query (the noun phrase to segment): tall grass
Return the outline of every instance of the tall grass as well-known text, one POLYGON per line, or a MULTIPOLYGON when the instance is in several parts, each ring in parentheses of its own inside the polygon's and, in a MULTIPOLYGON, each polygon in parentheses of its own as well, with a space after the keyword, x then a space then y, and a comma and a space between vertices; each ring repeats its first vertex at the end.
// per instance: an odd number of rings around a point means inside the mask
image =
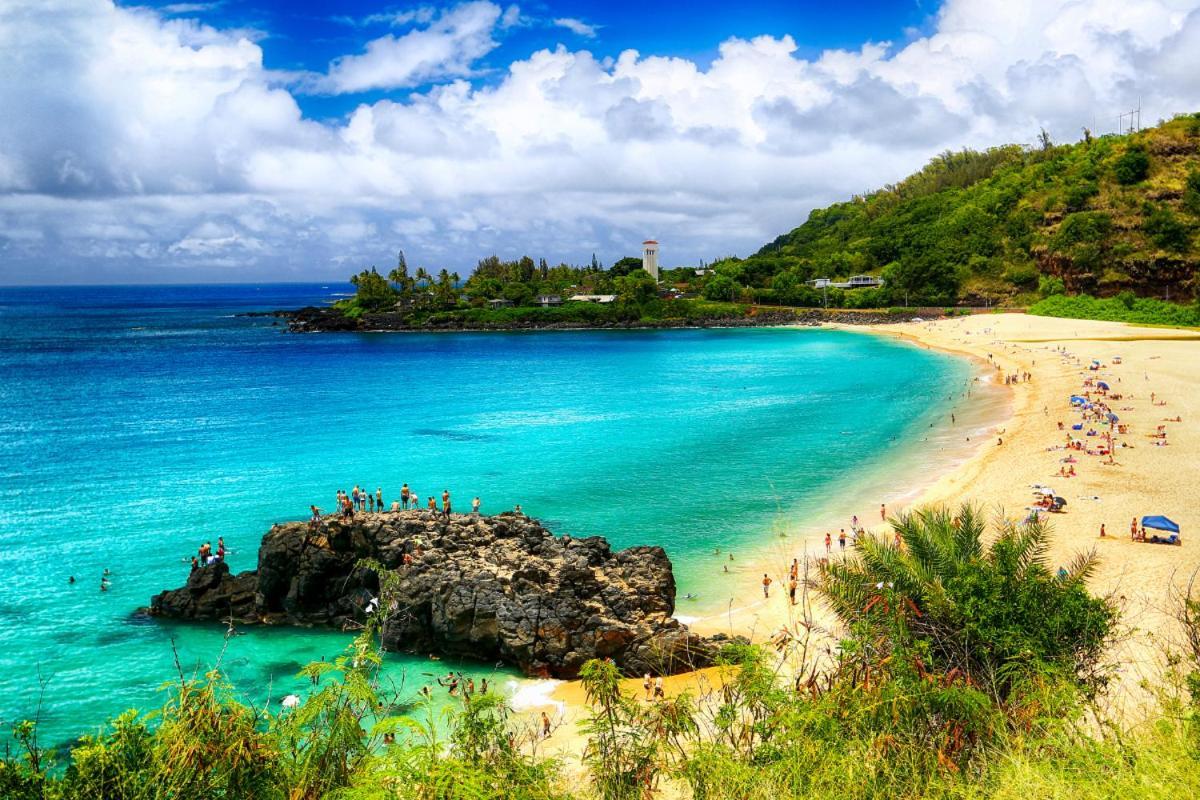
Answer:
MULTIPOLYGON (((147 715, 127 713, 76 746, 62 765, 37 747, 35 723, 18 723, 0 761, 0 798, 16 800, 84 798, 104 800, 419 800, 483 798, 526 800, 646 800, 659 797, 704 800, 916 800, 1114 800, 1200 797, 1200 601, 1190 591, 1178 604, 1186 634, 1183 652, 1171 653, 1159 714, 1133 728, 1097 718, 1090 699, 1100 679, 1091 661, 1110 607, 1082 590, 1086 559, 1064 578, 1049 575, 1042 560, 1049 531, 1004 527, 983 547, 984 523, 976 509, 904 515, 893 523, 900 538, 864 539, 844 566, 819 565, 809 589, 826 599, 844 623, 842 643, 815 667, 810 643, 815 624, 805 615, 765 647, 731 644, 722 654, 721 678, 713 686, 649 702, 624 693, 617 668, 607 660, 586 663, 581 677, 590 708, 579 727, 587 745, 571 765, 545 755, 536 727, 493 694, 452 698, 444 709, 428 698, 401 717, 379 682, 379 611, 341 657, 306 667, 304 674, 321 676, 321 687, 291 711, 258 709, 240 701, 218 671, 168 684, 162 709, 147 715)), ((387 609, 394 576, 381 574, 381 607, 387 609)))

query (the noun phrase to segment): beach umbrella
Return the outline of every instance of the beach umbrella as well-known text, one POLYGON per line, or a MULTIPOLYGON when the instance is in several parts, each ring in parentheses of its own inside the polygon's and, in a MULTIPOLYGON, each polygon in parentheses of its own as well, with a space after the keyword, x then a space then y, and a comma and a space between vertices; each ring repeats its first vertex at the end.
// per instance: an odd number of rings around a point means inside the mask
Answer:
POLYGON ((1097 382, 1097 387, 1104 390, 1109 390, 1109 386, 1106 382, 1101 381, 1097 382))
POLYGON ((1180 533, 1179 525, 1164 516, 1158 515, 1152 516, 1144 516, 1141 521, 1141 527, 1167 531, 1173 533, 1180 533))
POLYGON ((1113 423, 1119 421, 1119 417, 1114 413, 1110 412, 1107 416, 1108 422, 1113 423))

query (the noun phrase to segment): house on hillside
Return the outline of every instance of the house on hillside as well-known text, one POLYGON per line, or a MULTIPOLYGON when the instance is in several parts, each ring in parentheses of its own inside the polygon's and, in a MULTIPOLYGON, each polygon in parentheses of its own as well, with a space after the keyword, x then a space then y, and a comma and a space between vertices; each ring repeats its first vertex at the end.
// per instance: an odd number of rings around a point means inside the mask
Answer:
POLYGON ((829 278, 818 278, 806 282, 816 289, 832 288, 847 289, 876 287, 884 285, 884 280, 868 275, 856 275, 851 277, 846 281, 835 281, 829 278))
POLYGON ((543 294, 536 297, 536 304, 543 307, 560 306, 563 304, 563 299, 561 295, 553 294, 543 294))
POLYGON ((588 302, 605 304, 614 302, 618 296, 609 294, 577 294, 569 297, 568 300, 576 302, 588 302))

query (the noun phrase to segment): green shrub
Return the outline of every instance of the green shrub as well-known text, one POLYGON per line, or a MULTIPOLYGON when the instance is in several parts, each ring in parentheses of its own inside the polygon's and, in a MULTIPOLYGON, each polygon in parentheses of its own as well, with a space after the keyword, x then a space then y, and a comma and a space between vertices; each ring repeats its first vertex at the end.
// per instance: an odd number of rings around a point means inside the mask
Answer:
POLYGON ((1074 184, 1066 190, 1064 202, 1066 210, 1070 212, 1085 210, 1090 200, 1099 193, 1099 185, 1094 181, 1085 181, 1074 184))
POLYGON ((1086 295, 1068 296, 1055 294, 1040 301, 1029 308, 1028 313, 1045 316, 1129 322, 1133 323, 1193 327, 1200 327, 1200 309, 1195 305, 1186 306, 1151 298, 1135 298, 1131 304, 1116 298, 1100 299, 1086 295))
POLYGON ((1123 154, 1116 159, 1113 165, 1114 176, 1121 185, 1131 185, 1139 183, 1148 177, 1150 164, 1149 156, 1145 148, 1140 145, 1130 145, 1123 154))
POLYGON ((1060 277, 1047 275, 1041 275, 1038 280, 1038 292, 1043 297, 1048 297, 1054 295, 1060 295, 1065 293, 1065 285, 1063 281, 1060 277))
POLYGON ((1169 207, 1159 204, 1147 203, 1143 209, 1145 217, 1141 228, 1158 247, 1178 253, 1185 253, 1190 249, 1191 235, 1190 228, 1176 217, 1169 207))
POLYGON ((1182 207, 1196 217, 1200 217, 1200 169, 1194 168, 1188 173, 1185 184, 1182 200, 1182 207))
POLYGON ((1100 265, 1109 246, 1113 226, 1111 217, 1106 212, 1076 212, 1065 217, 1058 229, 1050 239, 1049 246, 1051 250, 1067 257, 1078 266, 1089 269, 1100 265))

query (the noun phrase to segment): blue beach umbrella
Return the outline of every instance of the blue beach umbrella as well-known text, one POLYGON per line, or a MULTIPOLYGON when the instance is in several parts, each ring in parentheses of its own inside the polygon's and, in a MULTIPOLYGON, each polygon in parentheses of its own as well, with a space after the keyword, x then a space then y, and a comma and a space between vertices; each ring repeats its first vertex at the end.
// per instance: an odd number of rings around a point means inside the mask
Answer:
POLYGON ((1105 382, 1101 381, 1097 383, 1097 387, 1105 390, 1109 390, 1109 385, 1105 382))
POLYGON ((1165 531, 1173 533, 1180 533, 1180 528, 1177 524, 1164 516, 1158 515, 1152 516, 1144 516, 1141 520, 1142 527, 1165 531))

